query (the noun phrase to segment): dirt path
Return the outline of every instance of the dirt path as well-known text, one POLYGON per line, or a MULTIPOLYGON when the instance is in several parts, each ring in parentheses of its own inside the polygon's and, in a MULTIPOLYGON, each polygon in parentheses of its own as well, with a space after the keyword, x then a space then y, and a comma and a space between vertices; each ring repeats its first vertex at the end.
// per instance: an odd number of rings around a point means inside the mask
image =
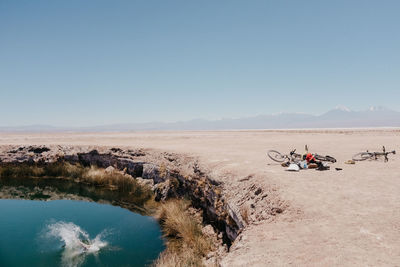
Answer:
POLYGON ((326 131, 243 131, 221 132, 179 132, 78 134, 74 133, 42 134, 0 134, 0 144, 45 144, 121 146, 151 148, 195 155, 230 189, 225 192, 231 198, 239 197, 241 191, 246 191, 249 184, 256 184, 262 188, 275 188, 279 197, 290 207, 274 219, 253 223, 246 228, 233 245, 230 253, 222 262, 224 266, 280 266, 284 265, 317 266, 400 266, 400 155, 391 156, 389 162, 363 162, 352 165, 342 164, 356 152, 380 149, 383 144, 390 150, 396 149, 400 154, 400 130, 326 131), (313 152, 334 155, 339 160, 333 167, 343 167, 342 171, 333 170, 322 172, 308 170, 297 173, 285 172, 283 168, 267 159, 265 153, 269 148, 287 152, 294 147, 303 153, 304 144, 308 144, 313 152), (244 183, 243 178, 251 175, 244 183))

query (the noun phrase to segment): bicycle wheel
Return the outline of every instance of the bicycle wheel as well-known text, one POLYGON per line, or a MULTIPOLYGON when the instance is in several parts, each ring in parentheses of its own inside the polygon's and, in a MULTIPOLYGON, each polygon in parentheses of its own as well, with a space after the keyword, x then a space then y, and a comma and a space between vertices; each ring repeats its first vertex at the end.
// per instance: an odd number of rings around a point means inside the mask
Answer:
POLYGON ((324 156, 316 154, 314 155, 315 159, 322 161, 325 161, 335 163, 336 161, 336 159, 332 157, 327 155, 328 156, 324 156))
POLYGON ((369 159, 373 157, 373 154, 368 152, 363 152, 355 154, 352 158, 354 161, 361 161, 369 159))
POLYGON ((337 162, 337 160, 335 158, 328 155, 326 156, 327 160, 328 161, 329 161, 333 163, 337 162))
POLYGON ((285 156, 280 153, 280 152, 273 150, 269 150, 267 153, 268 156, 273 160, 277 162, 281 162, 285 161, 285 156))

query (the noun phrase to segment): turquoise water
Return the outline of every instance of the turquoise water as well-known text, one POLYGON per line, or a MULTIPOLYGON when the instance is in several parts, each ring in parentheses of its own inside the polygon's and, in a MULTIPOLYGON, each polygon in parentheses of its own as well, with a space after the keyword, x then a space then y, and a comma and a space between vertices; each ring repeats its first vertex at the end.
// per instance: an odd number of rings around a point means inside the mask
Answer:
POLYGON ((0 266, 144 266, 151 263, 165 247, 162 240, 159 226, 153 218, 140 215, 119 207, 91 202, 64 200, 43 201, 31 200, 0 199, 0 266))

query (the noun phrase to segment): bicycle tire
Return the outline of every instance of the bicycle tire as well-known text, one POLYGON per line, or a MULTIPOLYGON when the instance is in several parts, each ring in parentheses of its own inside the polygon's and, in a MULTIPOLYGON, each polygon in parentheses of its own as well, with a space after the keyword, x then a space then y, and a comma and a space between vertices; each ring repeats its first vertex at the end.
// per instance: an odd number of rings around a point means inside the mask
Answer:
POLYGON ((334 157, 327 155, 326 157, 328 160, 329 161, 333 163, 336 163, 337 161, 334 157))
POLYGON ((363 152, 355 154, 352 158, 354 161, 362 161, 372 158, 374 156, 373 153, 366 152, 363 152))
POLYGON ((272 159, 273 161, 280 162, 280 163, 285 161, 285 156, 283 155, 279 152, 275 150, 269 150, 267 153, 268 157, 272 159))
POLYGON ((324 156, 316 154, 314 156, 317 160, 331 162, 331 163, 335 163, 337 160, 335 158, 328 155, 326 156, 324 156))

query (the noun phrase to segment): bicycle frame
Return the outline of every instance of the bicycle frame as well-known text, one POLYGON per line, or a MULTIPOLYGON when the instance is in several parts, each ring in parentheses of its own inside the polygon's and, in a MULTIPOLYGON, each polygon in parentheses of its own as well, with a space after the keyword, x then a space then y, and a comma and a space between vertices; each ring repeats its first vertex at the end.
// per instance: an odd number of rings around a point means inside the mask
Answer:
POLYGON ((371 154, 375 161, 376 160, 381 156, 384 156, 384 161, 387 162, 388 162, 388 155, 391 154, 396 154, 396 151, 395 150, 388 152, 386 152, 386 149, 384 145, 383 148, 383 152, 369 152, 367 149, 367 153, 371 154))

